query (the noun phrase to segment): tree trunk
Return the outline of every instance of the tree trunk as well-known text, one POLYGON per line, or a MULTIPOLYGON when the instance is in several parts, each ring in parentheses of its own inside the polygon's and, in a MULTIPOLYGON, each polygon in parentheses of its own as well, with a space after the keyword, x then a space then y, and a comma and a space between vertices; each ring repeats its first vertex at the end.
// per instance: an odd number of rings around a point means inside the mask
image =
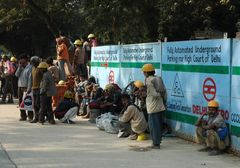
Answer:
POLYGON ((56 37, 58 37, 59 33, 59 29, 58 28, 49 15, 42 9, 38 6, 37 5, 37 4, 32 1, 34 0, 25 0, 25 2, 30 8, 31 9, 37 14, 39 18, 45 21, 46 25, 47 25, 49 30, 51 31, 53 36, 56 37))

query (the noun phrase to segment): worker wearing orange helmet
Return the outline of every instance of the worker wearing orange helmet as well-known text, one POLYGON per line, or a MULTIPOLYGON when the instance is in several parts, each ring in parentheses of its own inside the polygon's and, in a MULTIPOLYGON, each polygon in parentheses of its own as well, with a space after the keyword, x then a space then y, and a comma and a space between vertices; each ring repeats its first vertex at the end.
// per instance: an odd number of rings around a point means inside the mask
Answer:
POLYGON ((166 108, 167 94, 165 86, 161 77, 155 75, 155 69, 153 65, 151 64, 144 64, 142 68, 143 73, 146 79, 145 79, 147 91, 146 100, 146 106, 148 115, 148 119, 149 129, 152 140, 152 144, 151 148, 156 149, 160 149, 160 146, 162 138, 163 126, 164 120, 164 116, 166 108))
POLYGON ((198 142, 202 144, 206 144, 206 147, 203 148, 198 151, 203 152, 208 152, 209 157, 210 156, 214 156, 222 153, 229 144, 228 129, 223 118, 220 113, 218 113, 219 104, 216 100, 212 100, 208 102, 208 109, 207 113, 202 114, 202 115, 198 120, 195 125, 197 126, 196 133, 198 142))

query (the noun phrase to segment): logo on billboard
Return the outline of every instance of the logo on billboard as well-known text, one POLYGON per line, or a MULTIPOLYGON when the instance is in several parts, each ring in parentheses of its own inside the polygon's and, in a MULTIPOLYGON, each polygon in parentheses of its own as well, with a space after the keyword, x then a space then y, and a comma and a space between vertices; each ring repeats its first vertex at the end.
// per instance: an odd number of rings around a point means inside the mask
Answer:
POLYGON ((114 77, 115 79, 114 75, 114 71, 111 70, 109 74, 109 83, 114 83, 114 77))
POLYGON ((100 66, 107 68, 109 66, 108 63, 108 59, 106 58, 104 63, 101 63, 100 66))
POLYGON ((216 92, 217 88, 216 90, 216 85, 215 81, 211 78, 209 78, 211 77, 207 78, 204 80, 203 87, 203 92, 204 98, 208 101, 214 100, 216 96, 216 92))
POLYGON ((178 74, 179 73, 176 73, 172 89, 171 96, 178 97, 184 97, 184 96, 181 85, 180 80, 178 74))

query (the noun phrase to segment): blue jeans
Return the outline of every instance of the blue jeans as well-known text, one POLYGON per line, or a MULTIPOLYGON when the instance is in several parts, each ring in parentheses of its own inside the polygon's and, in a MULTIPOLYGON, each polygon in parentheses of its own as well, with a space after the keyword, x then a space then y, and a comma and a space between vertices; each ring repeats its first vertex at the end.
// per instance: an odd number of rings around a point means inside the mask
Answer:
POLYGON ((162 138, 162 133, 164 118, 164 111, 162 111, 160 112, 148 114, 148 121, 150 133, 153 143, 153 145, 160 145, 162 138))

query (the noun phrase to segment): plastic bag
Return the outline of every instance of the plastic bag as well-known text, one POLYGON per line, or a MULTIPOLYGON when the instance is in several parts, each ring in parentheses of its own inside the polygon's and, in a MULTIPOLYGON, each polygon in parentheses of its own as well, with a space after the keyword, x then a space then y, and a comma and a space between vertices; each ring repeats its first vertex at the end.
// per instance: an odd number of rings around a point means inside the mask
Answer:
POLYGON ((96 125, 100 130, 104 130, 108 133, 115 134, 117 134, 119 130, 118 117, 113 115, 109 112, 109 113, 102 114, 102 115, 96 118, 96 125))
POLYGON ((108 113, 104 113, 106 114, 103 114, 97 117, 96 120, 96 125, 100 130, 104 130, 103 121, 104 119, 108 117, 108 113))
POLYGON ((20 105, 20 109, 22 110, 33 111, 34 110, 33 105, 33 96, 32 92, 28 94, 26 93, 28 92, 24 92, 23 95, 22 101, 20 105))
POLYGON ((103 126, 106 132, 109 133, 114 134, 118 134, 119 130, 118 118, 112 117, 114 118, 107 118, 104 120, 103 121, 103 126))

